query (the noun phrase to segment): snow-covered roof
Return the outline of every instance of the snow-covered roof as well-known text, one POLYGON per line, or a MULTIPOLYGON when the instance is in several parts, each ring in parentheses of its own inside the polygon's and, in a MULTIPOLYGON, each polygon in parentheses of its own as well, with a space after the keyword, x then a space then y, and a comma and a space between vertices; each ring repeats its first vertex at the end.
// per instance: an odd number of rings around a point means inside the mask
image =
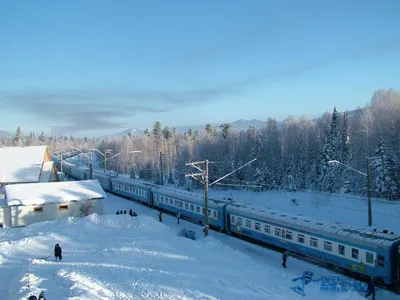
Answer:
POLYGON ((42 171, 39 178, 39 182, 50 182, 51 176, 52 175, 54 162, 53 161, 49 161, 43 163, 42 171))
POLYGON ((27 147, 6 147, 0 148, 0 182, 11 183, 38 182, 40 174, 47 147, 48 146, 29 146, 27 147))
POLYGON ((85 180, 83 181, 70 181, 62 182, 40 183, 36 183, 12 185, 7 185, 5 188, 7 206, 24 205, 35 205, 55 203, 63 203, 67 202, 85 200, 105 198, 106 196, 98 180, 85 180))
POLYGON ((235 203, 227 207, 227 212, 241 215, 244 217, 246 216, 270 223, 288 227, 293 230, 301 230, 341 239, 365 245, 371 247, 381 246, 382 247, 388 247, 396 241, 400 241, 400 236, 396 234, 376 232, 368 228, 363 228, 350 226, 337 222, 330 222, 318 221, 312 218, 286 213, 269 208, 263 208, 248 204, 235 203))
MULTIPOLYGON (((188 201, 188 202, 204 206, 204 195, 202 194, 187 191, 168 187, 154 187, 153 189, 152 187, 152 192, 184 201, 188 201)), ((214 207, 220 207, 228 204, 231 203, 230 201, 222 200, 211 197, 208 198, 209 206, 214 207)))

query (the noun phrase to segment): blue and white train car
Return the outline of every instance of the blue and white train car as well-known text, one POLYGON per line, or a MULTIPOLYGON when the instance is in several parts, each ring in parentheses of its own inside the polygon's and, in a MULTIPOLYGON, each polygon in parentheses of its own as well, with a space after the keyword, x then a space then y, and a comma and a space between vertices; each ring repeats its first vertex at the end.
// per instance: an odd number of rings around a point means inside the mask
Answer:
POLYGON ((89 171, 89 169, 84 167, 77 167, 77 166, 71 168, 70 176, 78 180, 88 180, 90 176, 89 171))
POLYGON ((111 180, 112 175, 110 175, 110 174, 98 171, 93 171, 92 173, 93 179, 97 179, 102 187, 105 191, 110 192, 112 191, 112 187, 111 180))
MULTIPOLYGON (((203 221, 205 209, 204 204, 204 197, 200 194, 177 189, 166 187, 152 187, 153 199, 153 206, 174 213, 180 212, 182 216, 199 223, 203 221)), ((224 232, 225 226, 225 207, 231 202, 209 198, 208 205, 208 210, 209 226, 217 229, 224 232)))
POLYGON ((386 284, 397 284, 399 280, 400 236, 382 233, 346 226, 340 223, 320 222, 301 216, 284 213, 267 208, 260 209, 251 205, 235 203, 226 207, 226 225, 228 232, 235 233, 298 253, 315 259, 333 265, 370 277, 380 278, 386 284))
POLYGON ((122 195, 147 204, 149 206, 151 206, 152 195, 151 194, 151 188, 155 185, 143 182, 132 179, 120 176, 111 178, 112 187, 112 191, 116 194, 122 195))

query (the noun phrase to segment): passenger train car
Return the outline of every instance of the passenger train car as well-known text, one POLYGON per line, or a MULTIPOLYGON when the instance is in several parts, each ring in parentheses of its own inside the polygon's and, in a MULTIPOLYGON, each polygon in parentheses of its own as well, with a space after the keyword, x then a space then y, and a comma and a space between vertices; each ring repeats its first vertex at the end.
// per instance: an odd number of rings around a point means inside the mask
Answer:
MULTIPOLYGON (((208 213, 211 228, 236 236, 285 249, 316 260, 323 263, 341 268, 351 273, 355 273, 367 277, 375 277, 386 285, 400 287, 400 236, 388 231, 378 232, 374 230, 356 228, 339 223, 325 222, 320 222, 307 217, 285 213, 268 208, 260 208, 253 205, 216 199, 210 197, 208 213)), ((182 217, 193 222, 199 223, 203 221, 205 211, 203 196, 199 194, 152 184, 119 176, 117 174, 94 171, 93 178, 98 179, 104 190, 119 195, 138 201, 146 205, 174 214, 179 210, 182 217)), ((79 180, 88 179, 90 174, 88 169, 69 164, 63 161, 63 170, 67 175, 79 180)), ((56 164, 60 169, 60 162, 53 158, 56 164)))
MULTIPOLYGON (((170 212, 176 213, 180 210, 181 215, 187 219, 201 224, 204 219, 205 210, 204 201, 204 197, 200 194, 172 188, 165 187, 161 186, 162 187, 153 187, 151 191, 153 195, 153 206, 170 212)), ((208 202, 208 214, 209 226, 220 231, 225 231, 225 208, 230 202, 216 199, 209 197, 208 202)))

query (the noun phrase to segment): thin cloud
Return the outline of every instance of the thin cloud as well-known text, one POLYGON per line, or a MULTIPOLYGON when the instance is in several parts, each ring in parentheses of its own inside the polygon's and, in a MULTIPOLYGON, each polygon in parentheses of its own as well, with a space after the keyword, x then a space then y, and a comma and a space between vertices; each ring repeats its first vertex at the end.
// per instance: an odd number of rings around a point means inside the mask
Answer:
POLYGON ((85 89, 83 90, 47 91, 0 92, 0 102, 4 107, 25 113, 38 118, 48 120, 48 125, 54 129, 54 132, 65 133, 69 134, 91 130, 109 129, 127 127, 129 123, 129 119, 139 113, 159 113, 166 112, 182 105, 188 105, 202 103, 211 99, 224 93, 224 91, 215 89, 179 92, 162 91, 119 90, 105 89, 85 89))

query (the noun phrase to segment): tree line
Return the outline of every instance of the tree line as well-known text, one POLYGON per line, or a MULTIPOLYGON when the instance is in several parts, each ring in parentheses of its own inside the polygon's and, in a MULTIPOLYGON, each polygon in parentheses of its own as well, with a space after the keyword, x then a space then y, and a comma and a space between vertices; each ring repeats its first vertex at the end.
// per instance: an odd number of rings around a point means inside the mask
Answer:
MULTIPOLYGON (((107 160, 107 168, 138 178, 156 183, 168 182, 183 186, 188 185, 188 179, 184 175, 194 170, 184 166, 188 162, 208 159, 213 162, 209 165, 210 181, 214 181, 256 157, 255 162, 233 174, 222 181, 220 186, 256 186, 263 190, 311 190, 332 193, 367 195, 367 181, 364 175, 367 171, 367 161, 370 166, 372 191, 374 196, 393 200, 400 199, 400 93, 393 90, 378 90, 373 95, 370 101, 365 107, 349 112, 340 112, 334 107, 332 113, 325 113, 319 119, 311 120, 304 116, 297 118, 290 116, 281 122, 269 117, 264 128, 249 127, 247 130, 235 131, 228 122, 216 128, 207 123, 202 131, 189 130, 183 134, 177 133, 175 129, 162 125, 159 121, 155 122, 152 129, 145 129, 143 137, 130 134, 122 137, 108 138, 104 140, 84 138, 64 137, 46 137, 43 133, 38 137, 32 133, 25 137, 19 127, 14 137, 0 137, 0 146, 39 145, 47 145, 52 149, 61 149, 66 147, 87 148, 96 148, 103 153, 107 149, 112 149, 114 154, 122 153, 115 158, 107 160), (329 163, 335 160, 351 168, 329 163), (140 153, 131 153, 134 149, 140 153)), ((192 181, 194 187, 199 183, 192 181)))
POLYGON ((134 136, 130 134, 122 137, 103 140, 99 146, 100 152, 107 148, 122 154, 111 161, 109 167, 119 172, 128 173, 133 177, 151 181, 155 183, 167 182, 186 185, 185 174, 191 171, 184 163, 207 159, 214 162, 209 166, 210 181, 215 180, 257 157, 257 161, 220 182, 226 185, 260 186, 262 190, 314 190, 331 193, 366 195, 367 189, 367 181, 365 175, 367 171, 367 157, 371 172, 371 185, 374 196, 394 200, 400 198, 400 93, 393 90, 378 90, 373 95, 371 100, 365 107, 349 112, 338 112, 335 107, 332 113, 326 113, 316 120, 310 120, 304 116, 297 118, 290 116, 281 122, 269 117, 265 127, 260 129, 253 127, 240 131, 234 131, 228 123, 221 124, 220 128, 214 128, 208 123, 203 131, 189 131, 179 135, 174 129, 156 122, 151 130, 146 129, 143 136, 134 136), (328 162, 335 160, 358 171, 339 165, 328 162), (133 150, 141 150, 141 153, 128 153, 133 150), (160 158, 160 152, 162 156, 162 169, 160 158))

